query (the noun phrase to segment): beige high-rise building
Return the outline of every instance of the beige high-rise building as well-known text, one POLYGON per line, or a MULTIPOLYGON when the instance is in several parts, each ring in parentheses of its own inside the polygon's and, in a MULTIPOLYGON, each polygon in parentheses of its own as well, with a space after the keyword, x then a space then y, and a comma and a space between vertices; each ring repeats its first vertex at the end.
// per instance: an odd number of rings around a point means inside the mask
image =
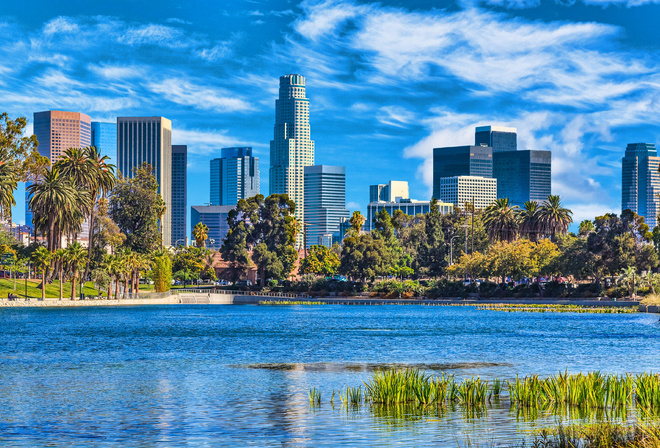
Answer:
MULTIPOLYGON (((314 165, 315 143, 310 138, 309 111, 309 100, 306 96, 304 76, 296 74, 288 74, 280 78, 279 99, 276 100, 276 122, 274 128, 274 138, 270 143, 270 155, 269 188, 270 194, 286 194, 296 203, 295 216, 301 226, 304 222, 304 167, 314 165)), ((299 232, 296 244, 299 248, 303 243, 303 233, 299 232)))
MULTIPOLYGON (((35 112, 33 115, 34 119, 34 133, 39 143, 38 150, 41 155, 49 158, 51 165, 57 162, 68 148, 83 148, 91 145, 91 119, 88 115, 76 112, 50 110, 52 111, 35 112)), ((33 226, 33 214, 28 205, 29 198, 26 192, 26 207, 25 224, 33 226)), ((87 220, 83 225, 82 235, 87 235, 87 220)))
POLYGON ((163 246, 172 246, 172 206, 172 125, 168 118, 156 117, 117 117, 117 169, 125 177, 132 178, 134 174, 133 169, 140 166, 146 162, 152 166, 159 186, 159 191, 166 205, 166 211, 160 222, 163 246))

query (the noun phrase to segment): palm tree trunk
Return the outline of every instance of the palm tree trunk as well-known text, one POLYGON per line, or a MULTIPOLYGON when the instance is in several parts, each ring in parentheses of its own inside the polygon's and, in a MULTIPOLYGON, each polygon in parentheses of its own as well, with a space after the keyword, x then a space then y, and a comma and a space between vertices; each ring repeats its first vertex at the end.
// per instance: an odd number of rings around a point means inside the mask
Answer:
POLYGON ((111 299, 112 295, 112 279, 110 279, 108 287, 107 298, 109 300, 111 299))
POLYGON ((72 277, 71 299, 71 300, 75 300, 76 281, 76 277, 77 275, 76 271, 74 271, 72 277))
POLYGON ((136 290, 136 294, 139 294, 139 271, 137 271, 136 274, 136 290))
POLYGON ((64 283, 63 276, 63 264, 60 260, 59 281, 59 300, 62 300, 63 298, 63 281, 64 283))
POLYGON ((41 284, 42 292, 42 301, 45 301, 45 291, 46 273, 46 268, 42 269, 42 286, 41 284))
POLYGON ((89 272, 89 268, 91 261, 93 246, 94 224, 95 212, 94 214, 96 201, 95 200, 95 196, 93 193, 92 198, 93 203, 89 218, 89 223, 88 246, 88 261, 83 278, 87 278, 89 272))

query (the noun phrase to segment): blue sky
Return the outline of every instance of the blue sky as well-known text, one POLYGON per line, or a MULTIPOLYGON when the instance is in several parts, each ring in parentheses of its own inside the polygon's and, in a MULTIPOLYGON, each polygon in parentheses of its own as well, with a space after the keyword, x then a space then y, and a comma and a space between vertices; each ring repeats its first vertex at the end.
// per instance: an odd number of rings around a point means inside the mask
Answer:
MULTIPOLYGON (((365 211, 369 185, 394 180, 408 180, 413 198, 429 199, 431 191, 432 147, 471 144, 475 126, 491 124, 518 127, 519 148, 553 150, 553 193, 560 194, 579 220, 620 209, 620 160, 628 142, 660 143, 660 54, 657 24, 660 19, 660 2, 643 0, 544 0, 384 1, 377 3, 353 1, 183 1, 3 1, 0 7, 0 109, 32 119, 32 112, 53 109, 85 112, 98 121, 114 121, 117 116, 161 115, 173 120, 173 143, 189 145, 189 206, 208 202, 208 161, 229 145, 253 146, 260 159, 262 192, 268 194, 269 141, 272 137, 279 75, 298 72, 307 78, 312 138, 316 141, 316 164, 346 165, 348 208, 365 211)), ((24 219, 21 200, 15 218, 24 219)))

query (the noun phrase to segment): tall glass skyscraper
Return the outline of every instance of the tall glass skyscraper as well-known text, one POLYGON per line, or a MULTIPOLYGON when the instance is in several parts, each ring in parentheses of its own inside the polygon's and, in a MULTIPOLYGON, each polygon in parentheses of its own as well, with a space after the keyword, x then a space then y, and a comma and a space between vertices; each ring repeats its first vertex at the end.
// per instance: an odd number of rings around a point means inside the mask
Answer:
POLYGON ((433 153, 433 196, 437 199, 441 198, 442 184, 441 179, 458 176, 478 176, 488 178, 492 177, 493 173, 493 157, 492 148, 481 146, 459 146, 457 147, 450 147, 434 148, 433 153))
POLYGON ((307 227, 305 231, 307 248, 313 245, 332 245, 333 237, 338 239, 342 218, 349 218, 349 212, 345 204, 345 167, 340 166, 316 165, 304 167, 304 214, 307 227))
POLYGON ((172 170, 171 183, 172 189, 171 193, 172 201, 172 245, 176 246, 179 239, 185 245, 187 232, 186 230, 187 220, 187 145, 172 145, 172 170))
POLYGON ((260 182, 259 159, 252 156, 252 147, 233 147, 221 149, 221 158, 212 159, 210 163, 210 205, 236 205, 239 199, 246 199, 260 193, 260 182))
POLYGON ((101 155, 110 157, 110 163, 117 165, 117 123, 95 122, 91 122, 91 146, 95 146, 99 151, 101 155))
POLYGON ((632 143, 627 145, 625 155, 622 160, 622 211, 629 209, 644 217, 651 230, 657 225, 657 217, 660 212, 660 201, 657 196, 660 192, 660 173, 658 172, 660 161, 654 144, 644 143, 632 143))
POLYGON ((517 129, 512 127, 492 126, 482 126, 475 129, 475 146, 488 146, 492 148, 493 154, 502 151, 513 151, 517 150, 517 129))
MULTIPOLYGON (((70 148, 77 148, 86 147, 91 145, 91 120, 89 116, 81 113, 62 111, 45 111, 34 113, 33 117, 34 123, 34 132, 39 143, 38 150, 41 155, 49 158, 51 164, 56 163, 66 150, 70 148)), ((26 209, 25 221, 26 225, 32 226, 33 215, 28 205, 29 199, 26 192, 26 209)))
POLYGON ((117 168, 122 175, 129 178, 134 176, 134 168, 140 167, 144 163, 151 164, 159 186, 159 192, 164 200, 166 207, 166 211, 160 222, 163 246, 172 246, 172 186, 171 182, 172 172, 172 146, 171 142, 172 128, 171 121, 163 117, 117 117, 117 168))
MULTIPOLYGON (((315 148, 314 141, 310 139, 309 112, 309 101, 306 97, 305 79, 302 75, 294 74, 288 74, 280 78, 279 99, 276 100, 276 113, 274 131, 274 138, 270 143, 270 159, 269 182, 270 194, 287 194, 296 204, 295 215, 299 223, 304 223, 304 167, 314 165, 314 156, 315 148)), ((297 246, 302 246, 302 233, 298 234, 297 246)))
POLYGON ((497 180, 497 198, 509 198, 514 205, 523 206, 525 201, 543 202, 551 192, 551 151, 526 150, 510 151, 494 152, 493 157, 493 175, 497 180))

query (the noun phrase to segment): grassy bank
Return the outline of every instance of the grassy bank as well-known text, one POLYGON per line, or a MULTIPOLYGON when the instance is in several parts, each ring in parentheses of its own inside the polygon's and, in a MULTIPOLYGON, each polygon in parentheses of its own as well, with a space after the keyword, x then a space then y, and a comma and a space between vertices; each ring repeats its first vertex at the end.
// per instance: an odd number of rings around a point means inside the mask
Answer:
MULTIPOLYGON (((41 279, 26 279, 16 279, 16 281, 9 279, 0 279, 0 298, 6 299, 10 293, 18 296, 19 300, 25 298, 26 284, 27 282, 27 297, 33 299, 39 299, 43 296, 40 287, 41 283, 41 279)), ((51 283, 46 285, 46 298, 59 298, 59 280, 55 280, 51 283)), ((95 287, 94 282, 85 282, 83 292, 86 297, 94 297, 98 296, 99 292, 95 287)), ((67 299, 71 298, 71 283, 70 281, 63 284, 63 297, 67 299)), ((140 292, 146 292, 153 291, 154 285, 140 285, 140 292)), ((107 297, 107 291, 103 291, 103 296, 107 297)), ((76 287, 79 291, 79 282, 76 287)))

